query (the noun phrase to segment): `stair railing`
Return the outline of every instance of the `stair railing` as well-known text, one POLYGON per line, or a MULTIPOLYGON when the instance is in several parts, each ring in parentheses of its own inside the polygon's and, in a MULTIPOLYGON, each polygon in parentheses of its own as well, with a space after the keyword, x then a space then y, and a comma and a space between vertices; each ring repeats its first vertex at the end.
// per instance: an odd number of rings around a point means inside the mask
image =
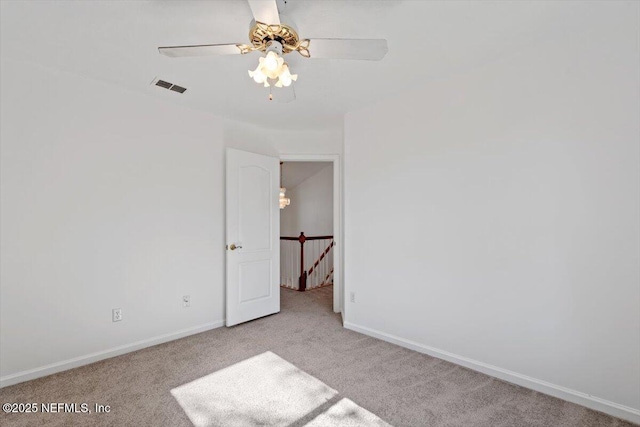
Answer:
POLYGON ((303 231, 298 237, 281 237, 281 286, 302 291, 327 285, 332 283, 333 267, 333 257, 329 255, 335 243, 332 236, 305 236, 303 231))

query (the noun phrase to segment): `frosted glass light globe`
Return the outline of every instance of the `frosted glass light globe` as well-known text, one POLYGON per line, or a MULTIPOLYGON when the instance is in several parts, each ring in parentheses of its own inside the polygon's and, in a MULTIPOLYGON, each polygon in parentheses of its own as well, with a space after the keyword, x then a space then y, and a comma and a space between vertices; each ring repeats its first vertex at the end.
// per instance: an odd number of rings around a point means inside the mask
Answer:
POLYGON ((269 52, 266 57, 263 63, 264 68, 265 67, 267 71, 272 72, 276 71, 278 67, 278 60, 277 54, 273 52, 269 52))

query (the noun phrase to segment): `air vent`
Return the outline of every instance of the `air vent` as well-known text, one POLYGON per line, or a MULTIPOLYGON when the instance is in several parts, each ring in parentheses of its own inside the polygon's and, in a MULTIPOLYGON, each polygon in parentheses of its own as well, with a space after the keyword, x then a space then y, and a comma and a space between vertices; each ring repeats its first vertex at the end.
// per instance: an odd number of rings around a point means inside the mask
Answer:
POLYGON ((176 85, 174 85, 170 87, 170 90, 181 93, 184 93, 186 90, 186 88, 176 85))
POLYGON ((164 88, 169 89, 171 88, 172 84, 168 82, 162 80, 158 80, 156 83, 156 85, 164 88))
POLYGON ((172 91, 180 93, 184 93, 187 89, 183 87, 174 84, 163 80, 157 79, 155 79, 154 82, 155 85, 172 91))

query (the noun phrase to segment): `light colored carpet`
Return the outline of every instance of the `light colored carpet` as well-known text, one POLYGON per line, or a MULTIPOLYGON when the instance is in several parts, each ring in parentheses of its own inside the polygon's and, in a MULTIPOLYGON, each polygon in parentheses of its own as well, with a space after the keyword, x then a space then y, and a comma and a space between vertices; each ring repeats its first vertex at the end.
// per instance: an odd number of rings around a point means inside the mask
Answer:
POLYGON ((230 427, 263 426, 274 426, 285 427, 295 425, 326 427, 354 426, 389 426, 374 415, 346 399, 339 400, 338 392, 271 352, 266 352, 176 388, 171 391, 195 427, 221 426, 230 427))
MULTIPOLYGON (((338 316, 331 311, 331 287, 301 293, 282 289, 282 313, 230 328, 221 328, 40 379, 0 389, 0 402, 83 402, 107 404, 113 409, 107 414, 0 414, 0 423, 3 427, 44 425, 49 426, 192 426, 200 418, 216 422, 217 407, 233 411, 233 401, 224 399, 224 390, 214 388, 220 384, 210 379, 223 378, 237 393, 251 386, 252 380, 242 377, 242 371, 260 375, 271 356, 261 359, 261 355, 273 353, 277 372, 293 374, 284 384, 292 390, 283 393, 268 410, 278 413, 276 405, 296 388, 301 388, 299 400, 292 402, 286 420, 301 417, 289 424, 293 427, 335 425, 337 419, 344 425, 373 425, 380 419, 394 426, 484 426, 488 427, 551 426, 565 427, 628 426, 633 425, 609 416, 480 374, 462 367, 344 329, 338 316), (201 386, 223 405, 211 407, 211 401, 198 402, 198 394, 193 392, 201 386), (234 368, 238 377, 236 382, 233 378, 234 368)), ((274 388, 255 389, 250 400, 259 406, 263 404, 257 396, 273 399, 274 388)))

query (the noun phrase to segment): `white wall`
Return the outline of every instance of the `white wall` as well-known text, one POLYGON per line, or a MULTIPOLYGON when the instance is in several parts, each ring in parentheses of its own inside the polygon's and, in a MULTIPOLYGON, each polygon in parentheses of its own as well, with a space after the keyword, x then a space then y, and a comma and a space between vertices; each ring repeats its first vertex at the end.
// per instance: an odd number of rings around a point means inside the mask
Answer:
POLYGON ((345 295, 356 292, 356 304, 347 302, 346 317, 349 326, 427 351, 441 350, 456 358, 492 366, 528 377, 528 386, 538 380, 573 390, 597 407, 602 398, 609 410, 640 421, 640 285, 639 236, 640 200, 638 3, 610 3, 580 31, 567 31, 566 39, 524 50, 514 57, 459 75, 430 83, 382 104, 347 114, 345 121, 345 295))
POLYGON ((140 341, 176 337, 175 332, 187 333, 220 325, 223 319, 223 227, 223 124, 221 119, 83 78, 3 58, 1 72, 1 227, 0 370, 5 384, 18 373, 35 369, 34 376, 61 368, 48 365, 101 352, 140 341), (123 322, 111 323, 111 308, 123 308, 123 322), (191 308, 182 308, 181 296, 191 295, 191 308))
POLYGON ((298 130, 289 130, 265 128, 227 118, 224 123, 224 137, 225 145, 229 147, 276 157, 285 154, 341 154, 343 146, 343 129, 311 130, 306 131, 298 130))
MULTIPOLYGON (((296 186, 287 190, 286 196, 291 200, 290 205, 281 211, 281 236, 298 236, 302 230, 308 236, 315 236, 332 235, 334 231, 333 226, 333 164, 328 162, 325 167, 296 186)), ((286 167, 286 163, 282 166, 286 167)))

